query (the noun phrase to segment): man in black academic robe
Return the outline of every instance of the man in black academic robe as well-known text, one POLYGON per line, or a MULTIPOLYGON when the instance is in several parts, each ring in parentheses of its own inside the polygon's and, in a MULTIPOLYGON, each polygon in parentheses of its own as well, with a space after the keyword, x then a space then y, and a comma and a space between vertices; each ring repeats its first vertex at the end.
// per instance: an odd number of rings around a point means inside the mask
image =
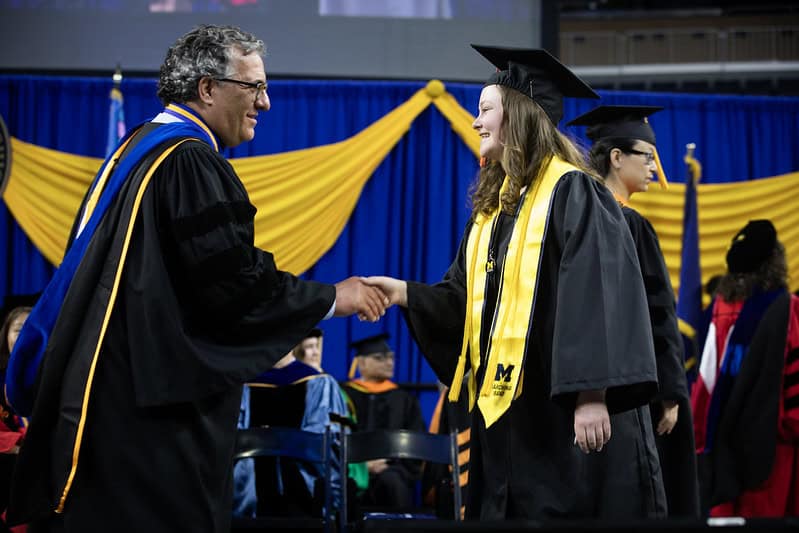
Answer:
MULTIPOLYGON (((357 353, 352 365, 358 364, 361 375, 360 379, 352 379, 343 385, 343 389, 350 399, 354 408, 357 424, 355 431, 369 431, 385 429, 403 429, 424 432, 425 426, 418 400, 391 380, 394 366, 394 354, 385 341, 388 335, 380 334, 353 343, 357 353)), ((421 476, 421 464, 417 461, 389 459, 380 459, 369 462, 369 487, 361 499, 366 506, 409 510, 413 505, 413 491, 415 483, 421 476)))
MULTIPOLYGON (((254 246, 254 207, 233 168, 218 151, 221 146, 233 146, 254 137, 254 115, 269 108, 260 40, 233 27, 203 26, 184 36, 168 51, 158 93, 167 106, 154 120, 127 136, 102 170, 78 214, 64 265, 76 265, 53 326, 39 372, 28 436, 20 454, 9 510, 10 522, 30 522, 30 531, 228 532, 232 507, 232 459, 243 383, 273 366, 323 317, 358 312, 373 320, 377 317, 352 279, 335 286, 301 279, 277 269, 271 254, 254 246), (217 78, 203 70, 213 61, 234 80, 217 78), (73 256, 88 239, 88 245, 77 263, 73 256), (174 89, 183 82, 188 94, 174 89)), ((59 288, 50 283, 43 298, 59 288)))

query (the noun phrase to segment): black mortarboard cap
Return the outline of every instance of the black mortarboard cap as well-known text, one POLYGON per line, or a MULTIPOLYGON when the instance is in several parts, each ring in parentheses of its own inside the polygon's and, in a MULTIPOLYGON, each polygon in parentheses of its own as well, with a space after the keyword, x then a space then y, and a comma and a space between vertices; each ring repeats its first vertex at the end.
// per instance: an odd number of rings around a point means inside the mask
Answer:
POLYGON ((656 145, 654 132, 648 121, 649 116, 663 109, 663 107, 657 106, 604 105, 595 108, 579 116, 568 123, 569 126, 589 126, 585 134, 593 143, 606 138, 629 138, 646 141, 652 145, 656 145))
POLYGON ((383 333, 377 335, 371 336, 351 343, 351 347, 355 349, 355 356, 364 356, 376 353, 385 353, 392 352, 392 350, 386 342, 390 335, 383 333))
POLYGON ((314 338, 323 337, 323 330, 317 327, 313 327, 306 336, 305 338, 314 338))
POLYGON ((543 109, 553 124, 557 125, 563 114, 563 97, 591 98, 598 99, 599 95, 588 85, 557 59, 544 49, 529 49, 485 46, 472 44, 471 46, 494 65, 499 70, 489 78, 484 85, 492 85, 496 84, 511 88, 529 97, 543 109))
POLYGON ((777 243, 777 232, 770 220, 760 219, 762 220, 751 220, 733 237, 731 245, 726 256, 729 273, 749 273, 755 271, 770 258, 777 243))

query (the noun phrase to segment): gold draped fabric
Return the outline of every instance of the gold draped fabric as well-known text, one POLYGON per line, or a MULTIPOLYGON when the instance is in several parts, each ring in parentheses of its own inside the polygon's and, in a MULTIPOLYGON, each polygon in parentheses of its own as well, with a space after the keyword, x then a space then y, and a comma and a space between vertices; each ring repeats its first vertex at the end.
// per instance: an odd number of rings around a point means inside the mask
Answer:
MULTIPOLYGON (((410 127, 413 120, 433 102, 449 117, 457 119, 459 124, 454 127, 474 151, 479 144, 479 137, 471 128, 471 117, 445 89, 441 81, 433 80, 404 103, 353 137, 337 143, 279 154, 232 159, 231 163, 247 189, 252 202, 258 209, 255 219, 255 245, 273 252, 278 268, 298 274, 308 269, 333 245, 346 224, 364 185, 377 167, 410 127)), ((61 262, 71 226, 84 194, 102 163, 101 159, 72 155, 32 145, 12 138, 12 166, 4 198, 13 215, 31 240, 48 260, 57 266, 61 262)))
MULTIPOLYGON (((333 245, 346 224, 366 181, 409 128, 414 119, 432 103, 450 122, 453 130, 477 156, 480 138, 471 127, 474 117, 451 96, 440 81, 433 80, 404 103, 356 135, 338 143, 273 155, 231 159, 232 164, 241 178, 258 210, 255 221, 256 245, 272 251, 280 268, 298 274, 308 269, 333 245)), ((31 240, 48 260, 59 265, 72 223, 85 191, 102 163, 100 159, 73 155, 32 145, 12 138, 11 171, 4 198, 11 212, 31 240)), ((774 222, 780 239, 786 246, 793 290, 799 287, 799 194, 799 176, 799 172, 776 177, 724 184, 699 184, 698 201, 701 265, 703 282, 715 274, 724 272, 726 250, 731 238, 750 218, 769 218, 774 222)), ((633 195, 631 204, 652 222, 658 234, 675 291, 678 291, 684 191, 684 185, 673 182, 667 191, 652 188, 650 193, 633 195)))
MULTIPOLYGON (((703 283, 716 274, 723 274, 726 270, 726 253, 732 238, 749 220, 767 218, 773 222, 777 230, 779 240, 785 245, 789 268, 790 284, 793 290, 799 289, 799 172, 750 181, 719 184, 699 184, 697 188, 697 205, 701 270, 703 283)), ((679 274, 681 262, 682 221, 685 189, 685 185, 671 182, 668 191, 651 186, 649 192, 636 194, 631 197, 630 205, 651 221, 658 235, 675 293, 679 290, 679 274)), ((706 296, 705 305, 710 300, 706 296)))

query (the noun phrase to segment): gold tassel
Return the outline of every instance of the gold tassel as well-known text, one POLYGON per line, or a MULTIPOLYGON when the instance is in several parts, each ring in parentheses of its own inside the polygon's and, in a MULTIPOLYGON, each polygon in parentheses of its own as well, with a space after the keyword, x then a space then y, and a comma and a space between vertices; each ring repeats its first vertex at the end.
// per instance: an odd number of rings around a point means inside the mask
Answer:
POLYGON ((662 190, 668 190, 669 185, 664 171, 662 165, 659 155, 656 148, 653 149, 654 160, 656 164, 657 169, 658 181, 662 190))
POLYGON ((355 356, 352 361, 348 372, 348 378, 352 381, 355 377, 357 369, 358 357, 359 356, 355 356))

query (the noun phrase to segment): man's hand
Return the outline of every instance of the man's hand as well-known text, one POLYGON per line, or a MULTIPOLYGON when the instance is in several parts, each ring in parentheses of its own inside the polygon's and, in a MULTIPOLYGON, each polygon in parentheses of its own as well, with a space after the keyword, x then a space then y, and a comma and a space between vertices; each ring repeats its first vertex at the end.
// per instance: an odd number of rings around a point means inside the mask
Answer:
POLYGON ((374 322, 384 315, 386 308, 390 303, 388 298, 379 288, 367 285, 358 277, 352 277, 335 284, 336 294, 335 316, 349 316, 358 312, 359 318, 374 322))
POLYGON ((605 390, 599 391, 584 391, 579 393, 574 414, 574 420, 575 442, 585 454, 594 451, 600 452, 611 436, 611 429, 609 415, 605 401, 605 390))
POLYGON ((388 468, 388 463, 386 459, 378 459, 367 461, 367 469, 370 474, 379 474, 388 468))
POLYGON ((399 305, 403 307, 407 307, 407 283, 403 280, 399 280, 391 277, 381 276, 372 276, 363 278, 365 283, 371 286, 380 288, 385 295, 389 298, 391 304, 399 305))
POLYGON ((664 400, 662 403, 663 412, 656 429, 658 435, 670 434, 675 426, 678 419, 679 406, 676 402, 664 400))

